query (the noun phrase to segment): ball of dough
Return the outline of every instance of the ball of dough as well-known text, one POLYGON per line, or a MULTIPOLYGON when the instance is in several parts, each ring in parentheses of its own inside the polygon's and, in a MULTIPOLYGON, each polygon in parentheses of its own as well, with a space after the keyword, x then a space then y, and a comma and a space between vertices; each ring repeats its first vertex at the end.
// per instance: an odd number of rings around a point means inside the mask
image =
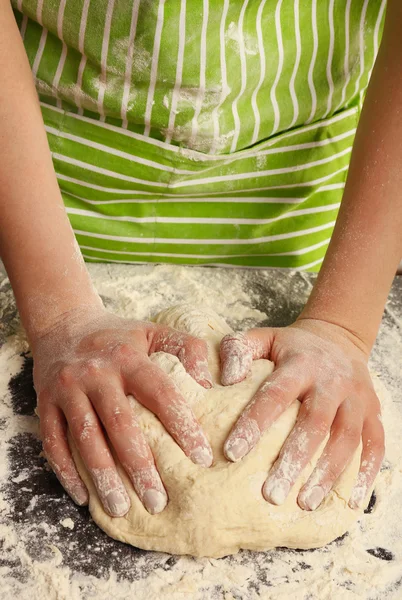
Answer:
POLYGON ((192 463, 170 436, 156 417, 132 398, 133 409, 152 449, 160 473, 168 493, 169 502, 162 514, 150 515, 141 504, 127 476, 117 460, 118 468, 131 499, 131 509, 123 518, 113 518, 104 512, 91 479, 73 445, 72 449, 80 473, 88 488, 90 497, 89 509, 95 522, 111 537, 144 549, 197 556, 220 557, 235 553, 240 549, 264 550, 278 546, 304 549, 322 546, 344 533, 361 513, 350 509, 347 502, 359 468, 360 453, 359 449, 329 495, 315 512, 307 512, 300 509, 296 501, 299 490, 312 471, 321 449, 304 471, 283 506, 273 506, 263 499, 261 490, 270 468, 278 455, 282 445, 295 423, 300 404, 297 400, 274 424, 250 453, 238 463, 229 463, 223 455, 223 444, 232 426, 262 382, 273 371, 273 364, 266 360, 255 361, 250 375, 241 383, 228 387, 221 386, 219 380, 219 343, 223 335, 231 332, 230 327, 213 311, 183 305, 167 309, 158 315, 155 321, 203 338, 208 341, 210 366, 214 381, 214 388, 206 391, 188 375, 176 357, 162 353, 152 354, 151 359, 173 378, 181 392, 191 405, 211 443, 214 455, 213 467, 207 469, 192 463))

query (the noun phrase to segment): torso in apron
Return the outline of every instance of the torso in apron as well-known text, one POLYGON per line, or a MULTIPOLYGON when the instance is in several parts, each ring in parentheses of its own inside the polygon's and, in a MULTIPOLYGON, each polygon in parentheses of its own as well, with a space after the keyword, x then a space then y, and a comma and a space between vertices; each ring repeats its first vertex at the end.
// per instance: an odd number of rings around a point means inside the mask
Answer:
POLYGON ((333 228, 342 195, 352 145, 364 93, 378 49, 385 10, 385 0, 215 0, 18 0, 13 3, 36 83, 59 184, 75 233, 87 260, 288 267, 317 270, 322 262, 333 228))

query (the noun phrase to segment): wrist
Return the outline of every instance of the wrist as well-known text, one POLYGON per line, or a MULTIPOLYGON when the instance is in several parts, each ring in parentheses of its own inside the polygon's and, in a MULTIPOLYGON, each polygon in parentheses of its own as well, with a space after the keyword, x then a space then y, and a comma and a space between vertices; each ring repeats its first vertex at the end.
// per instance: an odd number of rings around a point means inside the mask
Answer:
POLYGON ((60 333, 67 337, 69 331, 77 328, 99 317, 105 310, 101 298, 96 293, 86 298, 65 298, 61 301, 56 301, 53 295, 49 296, 38 306, 38 298, 32 299, 28 317, 23 321, 31 347, 33 350, 42 339, 55 330, 60 330, 60 333))
POLYGON ((306 328, 322 337, 324 333, 326 338, 336 342, 341 338, 350 342, 368 358, 372 348, 373 343, 369 339, 365 339, 360 333, 355 331, 336 319, 332 319, 329 315, 321 315, 317 316, 304 309, 299 317, 298 317, 293 325, 302 328, 306 328))

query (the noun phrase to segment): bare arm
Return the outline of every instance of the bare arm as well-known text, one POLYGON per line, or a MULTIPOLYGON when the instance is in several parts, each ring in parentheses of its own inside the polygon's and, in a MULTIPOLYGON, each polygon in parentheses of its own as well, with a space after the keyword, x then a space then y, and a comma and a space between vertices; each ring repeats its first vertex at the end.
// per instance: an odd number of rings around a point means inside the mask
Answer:
POLYGON ((0 77, 1 81, 0 104, 0 255, 4 263, 13 288, 22 321, 31 340, 48 329, 61 314, 79 307, 91 305, 99 307, 102 303, 92 285, 66 214, 54 171, 39 105, 29 64, 9 1, 0 0, 0 77))
POLYGON ((87 491, 76 470, 67 441, 67 426, 92 477, 105 510, 112 516, 121 516, 129 510, 130 501, 118 472, 105 435, 105 431, 145 508, 152 514, 163 510, 167 502, 167 496, 148 444, 133 416, 126 395, 132 394, 157 416, 192 461, 206 467, 212 463, 212 450, 192 411, 167 375, 148 358, 149 354, 161 350, 179 355, 187 371, 204 387, 211 387, 206 343, 159 325, 120 318, 107 312, 93 287, 68 220, 57 183, 30 68, 9 1, 0 0, 0 253, 12 284, 21 318, 29 337, 34 359, 34 382, 38 400, 43 446, 49 462, 63 485, 77 503, 84 504, 88 501, 87 491))
POLYGON ((335 230, 314 290, 300 318, 320 319, 336 324, 350 331, 360 342, 365 352, 370 352, 378 330, 387 296, 399 262, 402 257, 402 42, 400 30, 402 19, 402 4, 397 0, 389 0, 383 40, 369 86, 356 137, 345 191, 335 230))
POLYGON ((400 32, 402 5, 399 0, 389 0, 383 40, 373 73, 359 124, 343 199, 332 240, 312 294, 300 317, 288 328, 253 329, 244 335, 224 339, 220 348, 223 365, 222 382, 227 385, 245 377, 253 359, 264 357, 274 361, 275 369, 268 382, 261 387, 234 427, 225 444, 226 456, 231 460, 239 460, 257 443, 260 437, 296 398, 302 401, 297 421, 272 468, 263 489, 264 496, 270 503, 283 504, 293 485, 320 445, 329 436, 316 468, 298 494, 298 502, 302 509, 313 510, 319 506, 347 465, 362 441, 360 470, 349 500, 351 508, 362 508, 381 464, 384 452, 384 434, 380 418, 380 406, 368 372, 367 361, 379 327, 386 299, 402 253, 402 40, 400 32))

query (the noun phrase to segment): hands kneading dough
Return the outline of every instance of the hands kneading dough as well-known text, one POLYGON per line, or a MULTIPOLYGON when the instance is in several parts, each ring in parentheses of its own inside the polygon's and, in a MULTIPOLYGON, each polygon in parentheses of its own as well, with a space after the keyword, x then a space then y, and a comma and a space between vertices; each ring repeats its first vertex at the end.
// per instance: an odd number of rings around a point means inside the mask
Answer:
POLYGON ((61 483, 76 503, 82 505, 88 503, 88 492, 77 471, 67 441, 67 428, 91 476, 104 509, 113 517, 125 516, 130 507, 130 501, 110 451, 112 446, 144 507, 152 514, 161 512, 167 504, 168 498, 145 436, 132 413, 127 396, 132 393, 146 408, 156 414, 166 429, 188 457, 197 464, 208 467, 212 464, 213 456, 209 443, 188 403, 181 395, 171 378, 150 360, 149 356, 160 351, 179 356, 184 367, 201 386, 208 388, 212 386, 207 360, 208 350, 204 341, 162 325, 123 318, 109 313, 103 308, 90 306, 68 312, 33 344, 34 370, 34 383, 37 394, 41 433, 45 455, 61 483))
POLYGON ((176 356, 160 352, 151 355, 151 361, 167 373, 191 407, 211 445, 215 462, 209 469, 190 461, 157 418, 134 398, 130 398, 132 409, 152 452, 170 501, 161 514, 151 515, 145 510, 118 459, 114 456, 120 476, 129 494, 131 507, 125 517, 113 518, 105 512, 92 479, 70 437, 69 441, 78 470, 89 492, 89 509, 95 521, 109 536, 141 548, 197 556, 219 557, 237 552, 241 548, 259 550, 280 546, 299 548, 321 547, 344 533, 358 517, 369 498, 371 489, 365 488, 365 499, 359 510, 352 510, 348 503, 360 466, 361 445, 355 452, 352 459, 337 479, 332 488, 315 511, 303 510, 297 502, 299 491, 309 478, 325 445, 325 435, 321 437, 311 460, 297 466, 293 476, 295 483, 284 495, 279 506, 265 500, 261 491, 286 439, 295 425, 301 403, 296 400, 271 424, 269 430, 241 460, 231 463, 224 454, 224 445, 234 425, 253 396, 273 370, 273 364, 267 360, 250 360, 251 374, 239 383, 227 386, 221 385, 219 346, 225 335, 233 336, 232 329, 212 311, 196 309, 186 305, 165 310, 156 317, 156 322, 204 339, 209 346, 209 369, 215 387, 206 390, 188 374, 176 356))

